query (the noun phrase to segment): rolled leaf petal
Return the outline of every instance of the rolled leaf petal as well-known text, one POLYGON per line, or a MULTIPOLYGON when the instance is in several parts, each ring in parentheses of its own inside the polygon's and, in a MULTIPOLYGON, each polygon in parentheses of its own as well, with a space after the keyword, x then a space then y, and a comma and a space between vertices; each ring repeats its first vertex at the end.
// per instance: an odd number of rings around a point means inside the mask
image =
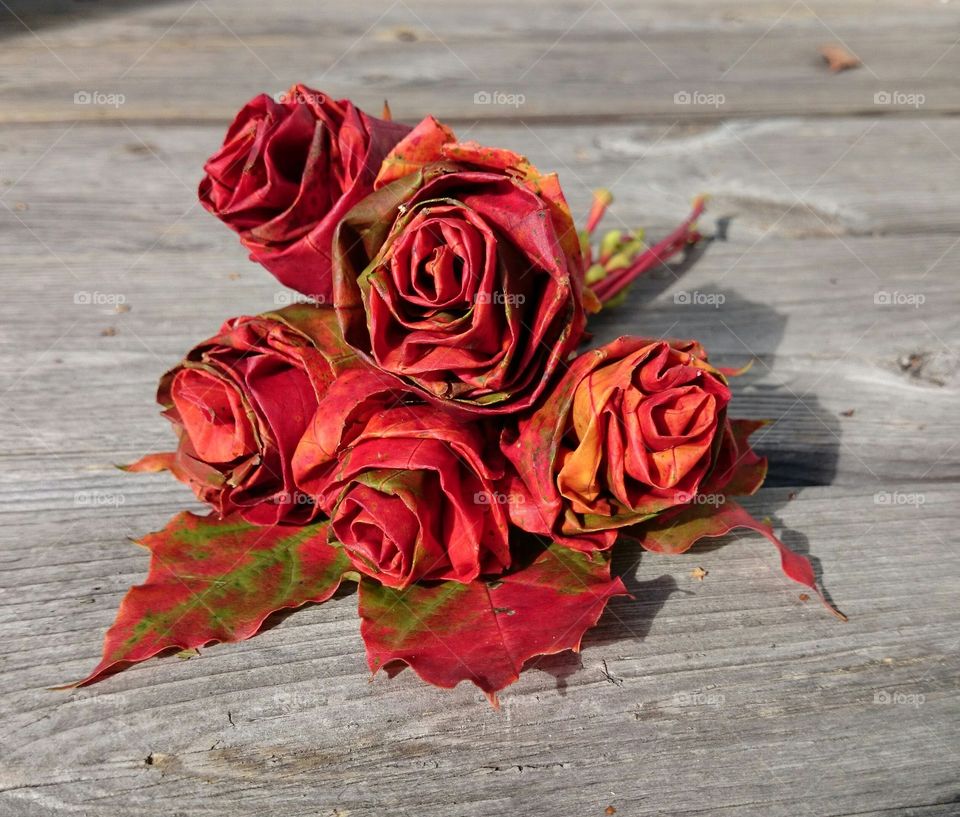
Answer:
POLYGON ((441 123, 432 116, 428 116, 397 143, 383 161, 377 175, 374 187, 378 189, 394 181, 419 170, 424 166, 441 158, 443 145, 457 141, 455 135, 451 129, 441 123))
POLYGON ((731 476, 739 453, 728 449, 737 442, 725 419, 731 393, 723 376, 707 362, 701 346, 695 343, 623 337, 576 358, 539 408, 504 429, 500 446, 517 471, 510 488, 528 499, 510 506, 513 524, 583 550, 606 548, 614 542, 616 529, 648 519, 670 508, 690 503, 710 485, 719 490, 721 480, 709 481, 721 459, 731 476))
POLYGON ((397 380, 378 371, 359 369, 341 375, 318 405, 313 422, 307 427, 292 461, 295 484, 331 517, 331 528, 359 571, 395 588, 420 580, 472 581, 480 575, 499 575, 510 563, 508 514, 499 491, 504 466, 493 427, 417 401, 409 388, 398 387, 397 380))
POLYGON ((181 364, 162 377, 157 397, 180 440, 176 453, 149 455, 127 469, 135 471, 168 470, 223 516, 237 511, 254 524, 313 521, 320 511, 308 497, 296 490, 291 469, 292 456, 323 395, 339 373, 358 367, 368 368, 343 341, 334 312, 311 304, 296 304, 280 311, 228 320, 217 335, 192 349, 181 364))

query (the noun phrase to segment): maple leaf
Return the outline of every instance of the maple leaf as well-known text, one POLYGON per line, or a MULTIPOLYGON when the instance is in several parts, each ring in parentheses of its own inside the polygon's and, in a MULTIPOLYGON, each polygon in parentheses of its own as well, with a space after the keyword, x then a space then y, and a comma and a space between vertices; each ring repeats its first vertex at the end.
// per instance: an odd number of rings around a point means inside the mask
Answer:
POLYGON ((746 528, 760 533, 777 548, 780 554, 782 571, 787 577, 811 589, 821 600, 834 616, 846 621, 846 617, 827 600, 818 586, 814 570, 809 560, 804 556, 794 552, 775 536, 770 525, 756 519, 744 508, 728 498, 725 503, 719 506, 701 505, 683 507, 672 513, 663 514, 650 522, 629 529, 629 535, 638 539, 645 550, 670 554, 684 553, 701 538, 722 536, 736 528, 746 528))
POLYGON ((327 600, 352 568, 341 547, 327 543, 327 522, 297 527, 252 525, 233 515, 222 519, 183 512, 174 517, 163 530, 147 535, 140 542, 152 552, 146 583, 131 588, 122 601, 116 619, 106 635, 102 660, 85 679, 69 686, 84 685, 169 649, 192 650, 214 642, 242 641, 257 633, 268 615, 276 610, 327 600))
POLYGON ((820 47, 820 52, 830 71, 835 73, 859 67, 861 64, 861 60, 844 46, 837 44, 827 44, 820 47))
POLYGON ((450 581, 429 585, 414 585, 401 590, 384 587, 366 578, 361 581, 359 606, 369 667, 374 673, 395 660, 408 664, 424 681, 448 689, 467 679, 482 689, 496 706, 495 693, 517 680, 525 662, 536 656, 578 649, 585 631, 595 625, 610 597, 629 594, 619 577, 610 578, 609 556, 599 553, 585 554, 553 543, 528 566, 494 581, 479 580, 466 584, 450 581))

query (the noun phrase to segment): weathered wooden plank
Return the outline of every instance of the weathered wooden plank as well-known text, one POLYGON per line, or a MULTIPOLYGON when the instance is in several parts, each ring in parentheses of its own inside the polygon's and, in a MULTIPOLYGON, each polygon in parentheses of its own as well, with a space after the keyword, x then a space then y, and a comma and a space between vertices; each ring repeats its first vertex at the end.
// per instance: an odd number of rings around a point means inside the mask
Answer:
MULTIPOLYGON (((791 237, 901 233, 960 233, 960 124, 951 121, 846 118, 837 120, 736 121, 707 126, 636 125, 578 126, 468 124, 457 128, 461 138, 514 147, 530 156, 541 167, 558 171, 576 213, 585 213, 593 187, 610 186, 617 199, 609 217, 610 226, 643 224, 653 229, 669 229, 685 212, 693 195, 704 192, 713 196, 707 219, 723 218, 729 221, 729 238, 768 235, 791 237)), ((196 232, 195 226, 208 226, 195 198, 204 160, 219 146, 226 125, 169 126, 85 124, 5 126, 0 149, 0 195, 15 212, 0 219, 0 241, 8 258, 24 251, 21 219, 50 247, 59 246, 79 260, 104 249, 127 249, 132 265, 148 247, 210 247, 223 231, 196 232), (138 229, 118 230, 119 224, 136 224, 138 229), (74 150, 86 159, 77 163, 74 150)), ((851 250, 850 264, 861 266, 851 250)))
POLYGON ((526 14, 504 0, 465 10, 434 0, 354 4, 285 2, 282 13, 265 15, 258 5, 225 1, 181 2, 137 5, 117 16, 70 14, 69 23, 42 28, 43 18, 26 16, 24 24, 38 26, 39 40, 4 11, 6 39, 0 58, 0 74, 17 80, 1 90, 3 121, 68 121, 100 118, 189 120, 226 118, 248 97, 262 90, 281 91, 293 81, 308 81, 373 107, 387 94, 398 116, 417 119, 426 110, 455 120, 641 116, 669 121, 776 115, 914 112, 919 93, 924 115, 955 113, 960 107, 960 93, 954 80, 960 60, 957 8, 948 4, 842 2, 692 2, 637 4, 624 0, 584 3, 566 0, 526 14), (817 51, 822 44, 844 42, 864 60, 864 67, 838 76, 830 75, 817 51), (74 105, 73 94, 79 91, 124 95, 124 103, 74 105), (523 104, 474 104, 477 92, 523 94, 523 104), (891 104, 875 104, 876 93, 891 93, 891 104), (675 93, 690 93, 690 104, 676 104, 675 93), (696 95, 723 95, 722 104, 696 95))
MULTIPOLYGON (((929 482, 889 487, 924 499, 921 505, 875 504, 872 490, 836 487, 764 491, 749 504, 757 514, 773 513, 787 528, 786 539, 818 556, 828 588, 852 620, 840 625, 778 575, 774 553, 754 536, 673 558, 623 551, 616 562, 639 599, 617 600, 578 658, 553 659, 526 673, 494 713, 469 687, 447 692, 423 688, 410 672, 367 686, 353 595, 299 612, 246 644, 211 648, 187 662, 171 658, 152 661, 85 691, 58 694, 43 687, 78 676, 94 661, 99 639, 125 586, 144 575, 146 554, 120 542, 132 530, 155 526, 182 504, 156 476, 146 479, 161 489, 150 501, 131 500, 118 509, 77 509, 40 516, 3 500, 4 536, 16 527, 20 541, 5 546, 0 614, 4 637, 0 794, 3 814, 151 815, 162 801, 174 815, 371 813, 491 815, 535 809, 554 814, 601 814, 608 804, 627 814, 895 814, 950 814, 955 807, 958 721, 955 578, 948 566, 958 517, 956 486, 929 482), (695 565, 710 571, 702 584, 688 575, 695 565)), ((53 506, 69 501, 73 485, 52 487, 53 506)))

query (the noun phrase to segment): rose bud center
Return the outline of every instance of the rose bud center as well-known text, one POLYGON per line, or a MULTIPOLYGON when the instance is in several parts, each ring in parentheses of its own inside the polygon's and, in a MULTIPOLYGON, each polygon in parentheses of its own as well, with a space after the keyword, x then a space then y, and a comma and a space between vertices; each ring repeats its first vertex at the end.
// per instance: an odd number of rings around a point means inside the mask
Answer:
POLYGON ((398 305, 406 317, 436 320, 448 312, 451 319, 462 315, 472 307, 484 282, 490 280, 496 257, 496 240, 487 227, 466 209, 446 206, 423 209, 397 242, 392 252, 391 265, 392 276, 400 301, 398 305))
POLYGON ((625 415, 628 442, 624 463, 627 473, 635 479, 660 489, 683 488, 696 488, 683 482, 689 477, 696 481, 702 476, 704 462, 710 451, 717 424, 717 398, 695 385, 664 390, 657 394, 644 396, 634 392, 627 402, 633 404, 625 415))
POLYGON ((647 446, 656 451, 662 450, 679 445, 708 431, 714 427, 716 403, 714 396, 706 393, 694 386, 683 389, 675 389, 649 397, 641 402, 638 413, 647 446))
POLYGON ((332 532, 352 557, 371 569, 376 574, 382 574, 400 580, 409 575, 413 567, 416 546, 421 533, 419 518, 398 496, 384 493, 366 485, 353 485, 345 494, 335 510, 332 519, 332 532))
POLYGON ((253 429, 239 392, 231 385, 209 373, 193 369, 182 369, 174 378, 171 388, 171 398, 180 415, 183 426, 199 459, 212 463, 228 463, 252 453, 257 449, 253 429))

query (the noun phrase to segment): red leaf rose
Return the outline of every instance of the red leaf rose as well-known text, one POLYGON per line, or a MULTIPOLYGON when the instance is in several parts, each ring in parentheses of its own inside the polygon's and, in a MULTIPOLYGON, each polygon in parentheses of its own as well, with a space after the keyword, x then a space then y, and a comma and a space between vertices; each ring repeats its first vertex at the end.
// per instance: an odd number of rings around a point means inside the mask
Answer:
POLYGON ((729 394, 724 371, 709 365, 704 348, 694 341, 669 341, 623 337, 577 358, 541 407, 502 433, 502 448, 517 470, 507 474, 509 490, 525 498, 509 506, 513 523, 528 531, 547 535, 575 549, 589 551, 611 547, 621 529, 651 551, 681 553, 702 537, 721 536, 733 528, 746 527, 761 533, 780 550, 784 574, 816 591, 834 614, 843 617, 828 603, 817 586, 810 560, 789 550, 767 526, 754 519, 727 496, 755 493, 766 476, 766 460, 754 454, 747 437, 765 422, 728 419, 729 394))
POLYGON ((178 478, 191 486, 200 500, 210 503, 221 516, 237 511, 250 523, 266 525, 281 521, 303 523, 314 519, 319 511, 308 497, 296 491, 291 470, 291 457, 321 398, 338 371, 361 362, 344 345, 332 311, 309 305, 294 305, 276 313, 231 319, 224 324, 219 334, 194 348, 182 363, 162 377, 157 398, 181 439, 175 454, 149 455, 128 468, 135 471, 169 470, 178 478))
POLYGON ((374 180, 386 155, 410 129, 402 124, 371 117, 347 100, 335 100, 303 85, 295 85, 277 101, 262 93, 244 106, 228 129, 222 148, 207 161, 198 194, 202 205, 238 233, 250 255, 286 285, 327 304, 332 296, 330 248, 335 228, 343 215, 373 189, 374 180))
POLYGON ((519 472, 516 489, 525 493, 530 500, 510 506, 515 523, 527 530, 552 536, 584 550, 612 545, 617 529, 690 502, 707 490, 719 492, 736 479, 743 492, 752 492, 762 481, 765 463, 750 452, 744 435, 738 436, 726 415, 730 392, 723 374, 708 363, 700 345, 625 337, 577 358, 540 408, 503 433, 503 450, 519 472))
POLYGON ((334 242, 334 301, 347 343, 430 398, 477 413, 508 413, 533 405, 556 370, 582 339, 585 323, 582 261, 577 235, 555 176, 543 176, 517 153, 443 141, 450 132, 430 118, 419 125, 387 158, 379 181, 390 182, 351 211, 339 227, 334 242))
POLYGON ((322 401, 294 456, 293 469, 298 487, 310 494, 330 517, 332 535, 341 542, 357 569, 391 587, 404 587, 420 579, 447 579, 468 583, 482 574, 498 574, 510 564, 507 512, 499 499, 497 480, 502 476, 502 464, 493 433, 482 424, 465 422, 432 405, 406 402, 394 379, 379 372, 358 370, 339 376, 322 401))

